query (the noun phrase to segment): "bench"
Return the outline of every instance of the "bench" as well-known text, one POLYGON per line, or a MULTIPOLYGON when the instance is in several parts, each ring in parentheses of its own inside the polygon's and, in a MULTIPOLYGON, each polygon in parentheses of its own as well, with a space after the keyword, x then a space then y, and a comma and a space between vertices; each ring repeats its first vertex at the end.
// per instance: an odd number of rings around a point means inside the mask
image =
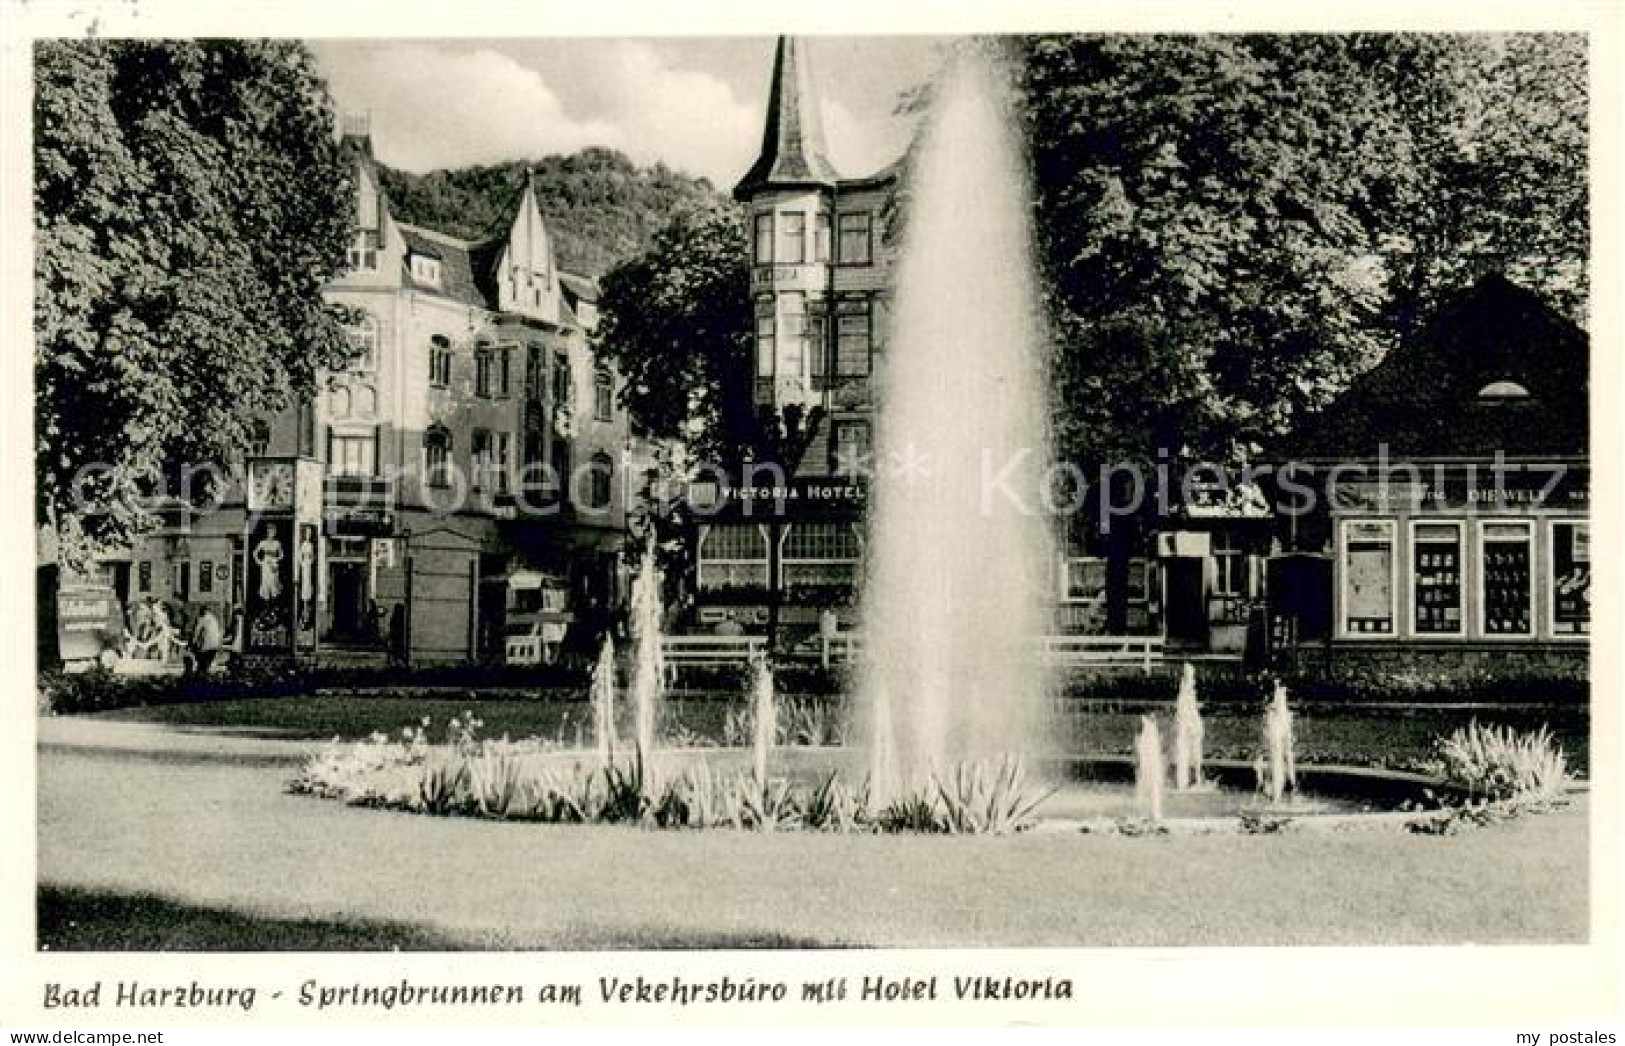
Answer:
POLYGON ((766 639, 761 636, 678 635, 663 637, 662 650, 667 667, 673 670, 682 667, 722 667, 746 664, 765 653, 766 639))
POLYGON ((863 635, 859 631, 835 632, 831 635, 820 635, 820 656, 822 667, 827 670, 835 663, 848 664, 857 660, 861 655, 863 647, 863 635))
MULTIPOLYGON (((1138 669, 1148 674, 1163 663, 1164 639, 1160 636, 1051 635, 1039 639, 1039 649, 1050 664, 1063 668, 1114 669, 1138 669)), ((853 631, 820 637, 820 658, 824 668, 857 660, 863 653, 863 634, 853 631)))

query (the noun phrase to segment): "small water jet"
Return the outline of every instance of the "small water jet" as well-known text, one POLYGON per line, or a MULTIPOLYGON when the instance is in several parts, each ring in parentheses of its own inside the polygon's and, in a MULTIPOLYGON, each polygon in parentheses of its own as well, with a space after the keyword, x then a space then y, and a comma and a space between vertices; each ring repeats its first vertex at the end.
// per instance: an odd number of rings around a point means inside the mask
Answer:
POLYGON ((1274 805, 1283 801, 1286 790, 1297 790, 1294 745, 1293 715, 1288 704, 1288 695, 1285 685, 1276 681, 1271 702, 1264 713, 1262 734, 1265 752, 1255 766, 1260 788, 1274 805))
POLYGON ((1177 792, 1199 789, 1203 784, 1203 756, 1204 728, 1197 699, 1195 673, 1193 666, 1187 662, 1183 667, 1176 699, 1174 722, 1174 787, 1177 792))
POLYGON ((1165 764, 1159 729, 1154 718, 1147 715, 1142 717, 1140 731, 1137 738, 1135 752, 1135 778, 1136 804, 1140 813, 1154 821, 1161 821, 1163 817, 1163 787, 1165 772, 1165 764))
POLYGON ((652 540, 645 549, 638 573, 633 581, 630 606, 633 649, 630 686, 634 715, 634 741, 641 758, 648 759, 654 751, 656 729, 666 683, 666 667, 663 648, 661 580, 652 540))
POLYGON ((752 764, 756 780, 762 787, 766 787, 769 757, 776 741, 777 721, 772 670, 765 657, 758 657, 753 660, 751 668, 751 697, 753 712, 752 764))
POLYGON ((880 803, 928 785, 930 773, 962 762, 1039 749, 1049 684, 1046 666, 1031 644, 1051 629, 1053 536, 1039 496, 1043 471, 1050 465, 1050 406, 1034 286, 1026 171, 1007 84, 987 53, 969 48, 940 85, 914 163, 906 241, 897 270, 892 342, 879 375, 876 456, 863 602, 866 654, 860 670, 859 695, 870 730, 871 788, 880 803))
POLYGON ((613 638, 606 633, 602 644, 599 657, 592 674, 590 692, 591 702, 593 709, 593 738, 599 760, 607 764, 612 758, 616 746, 615 723, 616 669, 613 638))

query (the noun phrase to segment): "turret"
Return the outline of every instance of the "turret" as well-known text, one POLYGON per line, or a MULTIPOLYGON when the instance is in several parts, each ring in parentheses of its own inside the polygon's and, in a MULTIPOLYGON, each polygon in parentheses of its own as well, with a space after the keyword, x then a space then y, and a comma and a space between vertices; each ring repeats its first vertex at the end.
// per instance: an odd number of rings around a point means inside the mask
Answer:
POLYGON ((821 113, 808 54, 796 38, 785 36, 778 40, 767 109, 762 147, 758 158, 733 191, 736 198, 744 201, 766 189, 832 187, 840 176, 828 158, 821 113))

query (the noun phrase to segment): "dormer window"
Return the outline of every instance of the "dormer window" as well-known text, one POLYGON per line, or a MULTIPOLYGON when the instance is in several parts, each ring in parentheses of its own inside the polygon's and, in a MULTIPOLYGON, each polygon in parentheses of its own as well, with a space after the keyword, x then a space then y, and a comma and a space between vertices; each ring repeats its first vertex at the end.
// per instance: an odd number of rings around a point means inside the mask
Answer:
POLYGON ((438 287, 441 283, 441 265, 440 260, 426 255, 414 253, 410 258, 410 269, 412 278, 416 282, 438 287))
POLYGON ((1497 405, 1527 401, 1531 396, 1526 387, 1516 382, 1508 380, 1498 380, 1485 385, 1478 393, 1479 403, 1487 405, 1497 405))

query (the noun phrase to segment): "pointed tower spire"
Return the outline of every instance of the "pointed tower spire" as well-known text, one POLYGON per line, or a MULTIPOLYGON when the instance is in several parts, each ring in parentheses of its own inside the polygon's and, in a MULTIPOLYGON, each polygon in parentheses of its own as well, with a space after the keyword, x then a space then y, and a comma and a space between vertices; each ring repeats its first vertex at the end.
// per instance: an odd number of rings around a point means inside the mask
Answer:
POLYGON ((765 188, 832 185, 840 176, 827 157, 820 105, 815 89, 808 54, 795 37, 781 36, 778 41, 760 156, 734 190, 735 198, 743 199, 765 188))

